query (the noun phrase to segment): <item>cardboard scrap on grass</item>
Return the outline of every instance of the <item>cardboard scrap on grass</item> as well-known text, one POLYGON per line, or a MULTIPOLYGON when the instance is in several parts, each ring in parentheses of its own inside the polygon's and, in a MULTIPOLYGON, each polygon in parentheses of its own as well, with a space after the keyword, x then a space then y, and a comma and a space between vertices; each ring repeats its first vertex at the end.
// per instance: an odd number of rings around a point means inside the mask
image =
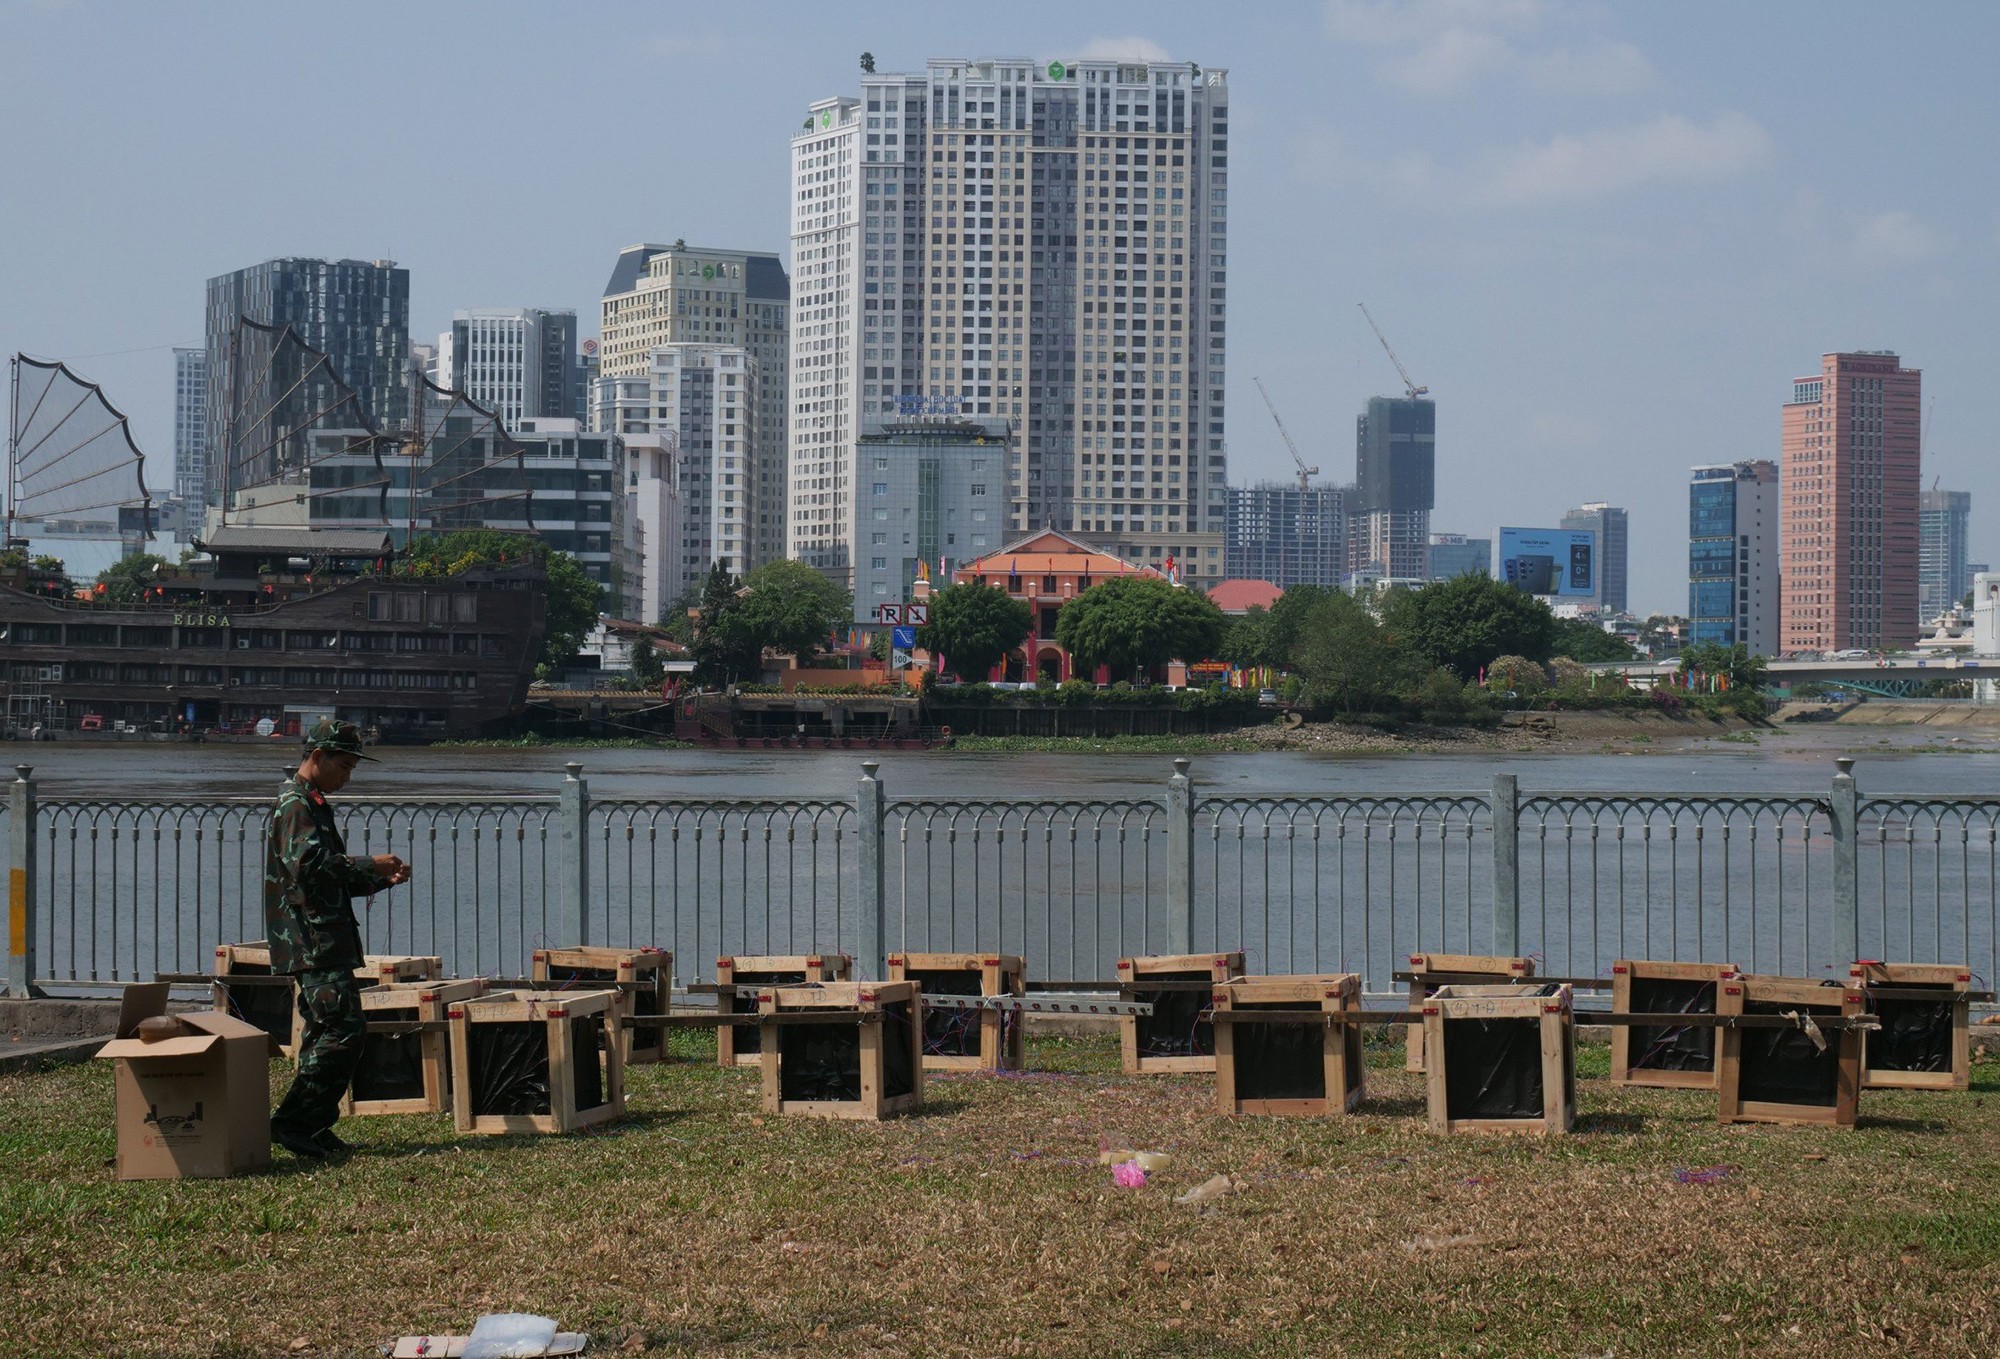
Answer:
POLYGON ((554 1320, 527 1314, 501 1313, 480 1316, 470 1335, 437 1335, 399 1337, 391 1351, 392 1359, 553 1359, 584 1354, 589 1342, 587 1334, 557 1331, 554 1320))

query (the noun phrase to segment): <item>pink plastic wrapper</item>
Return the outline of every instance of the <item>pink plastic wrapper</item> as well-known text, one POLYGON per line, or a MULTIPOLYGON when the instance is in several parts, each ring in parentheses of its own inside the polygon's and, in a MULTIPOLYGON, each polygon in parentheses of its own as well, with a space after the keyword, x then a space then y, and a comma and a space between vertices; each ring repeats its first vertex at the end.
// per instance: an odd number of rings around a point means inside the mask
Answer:
POLYGON ((1147 1182, 1147 1172, 1135 1161, 1127 1161, 1114 1166, 1112 1174, 1114 1184, 1120 1187, 1133 1188, 1144 1187, 1147 1182))

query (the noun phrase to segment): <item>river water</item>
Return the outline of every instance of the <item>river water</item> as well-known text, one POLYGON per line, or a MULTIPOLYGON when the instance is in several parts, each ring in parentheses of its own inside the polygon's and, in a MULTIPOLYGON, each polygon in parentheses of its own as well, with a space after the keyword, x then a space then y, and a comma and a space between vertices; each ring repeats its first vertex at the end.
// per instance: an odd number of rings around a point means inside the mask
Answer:
MULTIPOLYGON (((1662 738, 1660 745, 1615 751, 1567 749, 1533 754, 1470 748, 1464 752, 1361 755, 1294 752, 1206 753, 1192 757, 1191 773, 1204 793, 1393 794, 1489 791, 1495 773, 1516 773, 1524 793, 1549 790, 1708 794, 1825 794, 1837 756, 1857 756, 1856 777, 1867 794, 1991 795, 2000 791, 2000 732, 1952 742, 1933 728, 1817 725, 1762 734, 1754 745, 1711 738, 1662 738)), ((859 752, 517 748, 487 749, 387 747, 358 773, 348 792, 356 797, 546 795, 555 793, 569 761, 581 762, 594 798, 851 798, 864 758, 859 752)), ((172 798, 267 794, 296 762, 292 745, 55 742, 8 746, 15 762, 32 761, 42 798, 172 798)), ((1123 797, 1157 794, 1173 771, 1170 757, 1154 754, 984 754, 937 752, 879 752, 880 772, 890 797, 1123 797)))

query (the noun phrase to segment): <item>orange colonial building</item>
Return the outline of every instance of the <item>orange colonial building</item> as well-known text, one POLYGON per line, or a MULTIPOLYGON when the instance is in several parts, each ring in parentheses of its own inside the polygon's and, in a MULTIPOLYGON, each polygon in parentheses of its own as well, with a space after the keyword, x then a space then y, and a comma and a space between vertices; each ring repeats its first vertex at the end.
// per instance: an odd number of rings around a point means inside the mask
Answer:
POLYGON ((1093 585, 1122 576, 1161 575, 1152 568, 1135 565, 1054 530, 1041 530, 957 568, 955 583, 979 583, 1003 589, 1032 606, 1035 615, 1029 638, 987 677, 961 676, 964 680, 1031 681, 1046 675, 1060 682, 1075 677, 1107 682, 1108 668, 1100 666, 1094 675, 1074 676, 1071 658, 1055 639, 1057 615, 1065 603, 1093 585))

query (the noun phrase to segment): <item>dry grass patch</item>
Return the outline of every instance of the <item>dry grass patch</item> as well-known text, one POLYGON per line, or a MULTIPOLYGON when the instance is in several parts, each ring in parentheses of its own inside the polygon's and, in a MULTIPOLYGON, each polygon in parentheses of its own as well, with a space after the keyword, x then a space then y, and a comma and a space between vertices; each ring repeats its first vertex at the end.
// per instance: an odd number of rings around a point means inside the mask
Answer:
MULTIPOLYGON (((1566 1139, 1436 1138, 1423 1131, 1420 1079, 1400 1072, 1401 1046, 1371 1044, 1370 1099, 1357 1117, 1318 1120, 1222 1119, 1207 1077, 1124 1078, 1112 1040, 1031 1042, 1029 1075, 932 1077, 928 1113, 880 1125, 769 1119, 757 1113, 756 1073, 709 1066, 710 1040, 675 1036, 676 1064, 633 1069, 630 1119, 575 1138, 456 1138, 443 1116, 349 1120, 341 1131, 363 1149, 345 1165, 304 1169, 281 1153, 273 1174, 238 1181, 127 1185, 111 1181, 111 1072, 98 1063, 0 1082, 0 1325, 21 1354, 254 1355, 365 1355, 394 1333, 465 1328, 481 1310, 545 1312, 616 1354, 826 1354, 1813 1355, 1891 1348, 1924 1355, 1992 1355, 2000 1345, 2000 1105, 2000 1068, 1980 1064, 1969 1095, 1868 1093, 1857 1132, 1718 1127, 1712 1095, 1581 1086, 1579 1133, 1566 1139), (1096 1154, 1102 1138, 1174 1154, 1145 1188, 1117 1189, 1096 1154), (1246 1185, 1207 1211, 1175 1206, 1173 1196, 1223 1171, 1246 1185)), ((1605 1049, 1583 1048, 1583 1073, 1603 1077, 1605 1049)))

